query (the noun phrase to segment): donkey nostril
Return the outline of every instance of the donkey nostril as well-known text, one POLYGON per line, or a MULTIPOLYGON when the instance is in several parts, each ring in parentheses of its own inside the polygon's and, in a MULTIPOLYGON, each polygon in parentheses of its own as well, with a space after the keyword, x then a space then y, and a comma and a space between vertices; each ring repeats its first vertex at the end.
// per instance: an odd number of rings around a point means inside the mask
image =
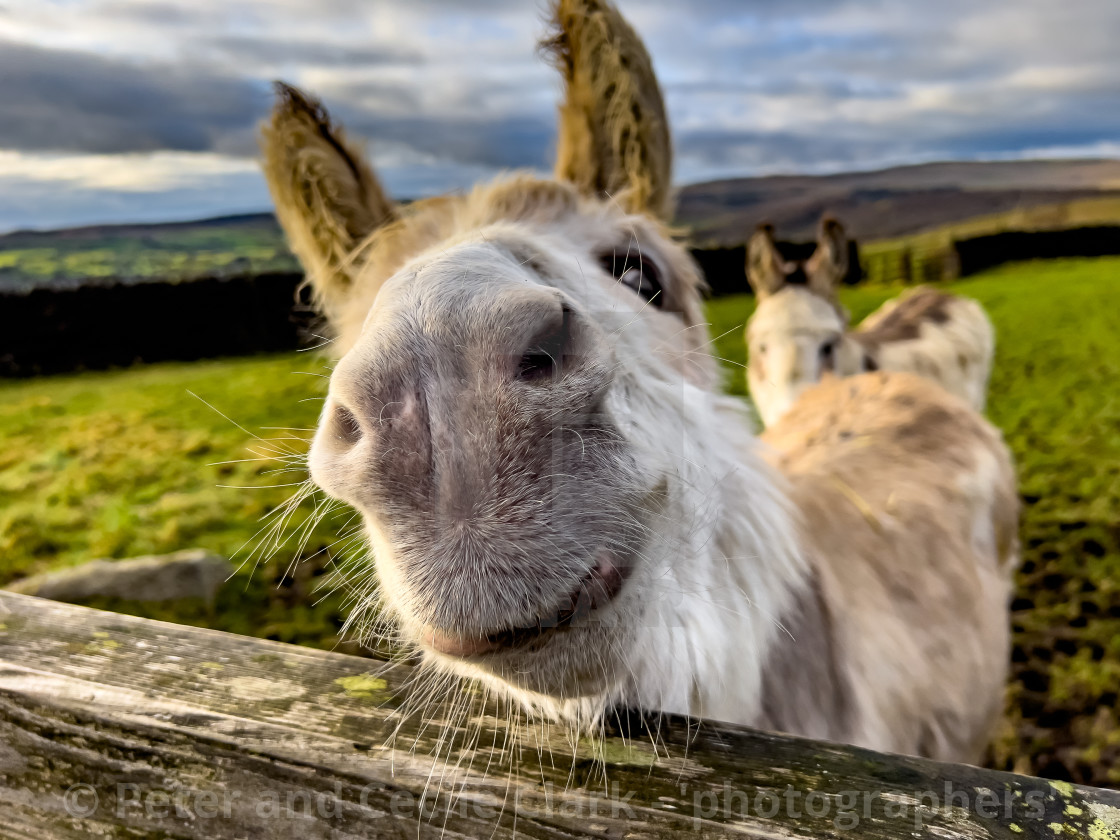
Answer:
POLYGON ((519 359, 518 378, 525 380, 534 381, 554 378, 561 373, 564 356, 569 342, 570 322, 570 311, 564 306, 559 325, 552 327, 544 334, 538 337, 519 359))
POLYGON ((559 371, 560 359, 549 353, 542 348, 534 348, 524 354, 519 363, 518 377, 525 380, 534 380, 551 378, 559 371))
POLYGON ((336 405, 333 414, 333 424, 336 437, 349 444, 356 444, 360 439, 362 434, 360 424, 352 412, 340 405, 336 405))

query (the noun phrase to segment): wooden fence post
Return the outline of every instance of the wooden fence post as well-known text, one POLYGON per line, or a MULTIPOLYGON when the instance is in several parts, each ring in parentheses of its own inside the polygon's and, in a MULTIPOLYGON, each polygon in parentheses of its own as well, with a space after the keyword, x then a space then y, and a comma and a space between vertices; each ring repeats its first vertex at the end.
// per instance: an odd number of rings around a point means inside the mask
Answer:
POLYGON ((351 838, 798 838, 1022 838, 1112 840, 1120 836, 1120 794, 976 768, 881 754, 710 722, 622 716, 608 737, 572 737, 560 727, 513 720, 469 688, 432 704, 422 717, 407 713, 416 672, 399 664, 370 674, 371 660, 81 608, 0 592, 0 836, 33 840, 94 837, 307 840, 351 838))

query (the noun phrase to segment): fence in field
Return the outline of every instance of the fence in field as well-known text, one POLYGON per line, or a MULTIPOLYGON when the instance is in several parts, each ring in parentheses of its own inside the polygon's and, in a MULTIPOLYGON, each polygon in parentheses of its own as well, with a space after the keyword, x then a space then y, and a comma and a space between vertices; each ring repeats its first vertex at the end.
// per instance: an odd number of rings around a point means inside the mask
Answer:
POLYGON ((1107 840, 1120 837, 1120 793, 798 739, 711 722, 621 714, 606 737, 572 739, 559 729, 514 722, 481 702, 467 715, 458 703, 467 693, 440 699, 420 718, 405 711, 414 672, 404 664, 370 675, 371 660, 130 617, 0 592, 0 835, 10 838, 230 838, 552 838, 899 838, 1085 838, 1107 840))

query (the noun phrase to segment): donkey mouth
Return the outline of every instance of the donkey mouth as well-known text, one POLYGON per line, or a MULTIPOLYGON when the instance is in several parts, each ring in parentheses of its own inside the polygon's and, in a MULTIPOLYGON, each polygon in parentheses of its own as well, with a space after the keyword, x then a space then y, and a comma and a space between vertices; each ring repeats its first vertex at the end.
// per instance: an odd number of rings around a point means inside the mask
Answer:
POLYGON ((594 611, 607 605, 619 594, 632 568, 617 563, 606 551, 599 553, 597 564, 572 591, 568 596, 551 611, 541 615, 533 625, 505 629, 493 633, 474 636, 445 633, 432 627, 424 628, 423 639, 425 645, 444 655, 462 658, 474 657, 520 648, 549 637, 555 633, 581 624, 591 619, 594 611))

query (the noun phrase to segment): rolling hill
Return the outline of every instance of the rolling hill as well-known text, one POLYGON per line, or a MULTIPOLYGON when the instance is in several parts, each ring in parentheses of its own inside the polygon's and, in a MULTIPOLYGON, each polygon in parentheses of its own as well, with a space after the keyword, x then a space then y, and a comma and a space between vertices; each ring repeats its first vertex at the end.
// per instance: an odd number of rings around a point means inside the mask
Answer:
MULTIPOLYGON (((947 162, 823 176, 801 175, 730 179, 685 186, 679 190, 677 224, 690 232, 693 245, 707 247, 742 244, 759 221, 772 221, 783 239, 810 239, 822 213, 831 212, 844 221, 851 235, 863 244, 919 234, 983 218, 982 229, 1006 227, 1004 220, 1056 217, 1076 219, 1070 207, 1092 204, 1094 224, 1120 222, 1120 160, 1066 160, 1062 161, 947 162)), ((103 225, 52 231, 17 231, 0 235, 0 291, 23 291, 42 286, 62 288, 99 282, 134 282, 189 279, 299 270, 271 214, 264 213, 168 224, 103 225)))
POLYGON ((723 180, 691 185, 679 192, 677 222, 691 230, 695 243, 711 246, 741 244, 758 223, 765 220, 775 224, 781 237, 796 239, 811 238, 821 214, 828 212, 841 218, 854 238, 866 241, 899 237, 972 218, 1104 196, 1120 197, 1120 160, 1070 160, 1060 161, 966 162, 937 163, 825 176, 780 176, 723 180))

